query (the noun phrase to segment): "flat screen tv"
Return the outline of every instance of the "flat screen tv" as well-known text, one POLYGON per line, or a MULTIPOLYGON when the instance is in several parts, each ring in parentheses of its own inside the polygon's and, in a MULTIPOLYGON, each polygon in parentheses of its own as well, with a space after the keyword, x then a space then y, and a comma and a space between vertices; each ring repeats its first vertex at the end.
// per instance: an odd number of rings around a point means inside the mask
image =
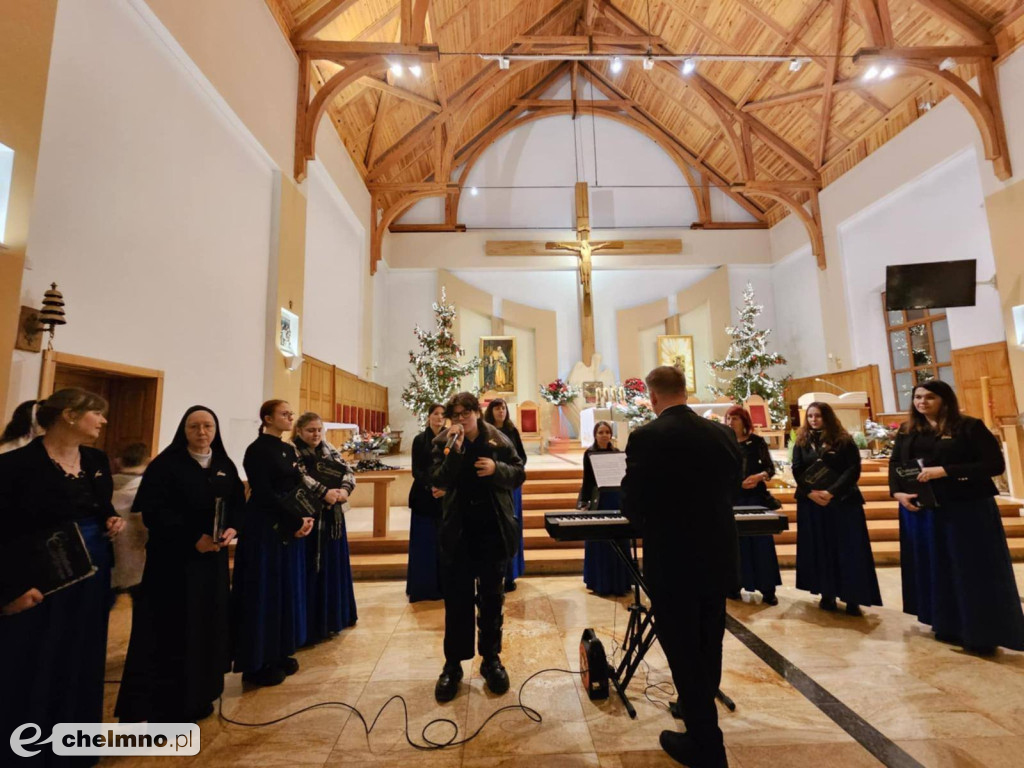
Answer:
POLYGON ((892 310, 959 307, 976 305, 976 260, 963 260, 886 266, 886 310, 892 310))

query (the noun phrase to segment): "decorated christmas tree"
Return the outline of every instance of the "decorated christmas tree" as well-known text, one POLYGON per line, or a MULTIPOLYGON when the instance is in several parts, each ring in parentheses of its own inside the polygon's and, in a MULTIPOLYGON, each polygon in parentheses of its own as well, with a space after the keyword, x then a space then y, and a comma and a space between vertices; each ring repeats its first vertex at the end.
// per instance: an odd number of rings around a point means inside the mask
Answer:
POLYGON ((459 362, 466 355, 463 349, 455 340, 451 331, 457 308, 447 303, 445 291, 442 287, 441 301, 433 304, 435 327, 433 331, 424 330, 417 325, 414 329, 421 350, 409 352, 410 363, 414 366, 409 384, 402 392, 402 404, 419 417, 421 428, 425 425, 429 406, 433 403, 445 404, 450 397, 459 391, 459 383, 462 378, 477 371, 480 364, 480 359, 475 357, 465 362, 459 362))
POLYGON ((726 327, 726 331, 733 339, 726 359, 707 363, 720 386, 710 385, 709 389, 716 397, 724 395, 730 397, 738 404, 742 404, 752 395, 760 395, 768 405, 773 424, 781 426, 785 423, 787 416, 783 394, 785 386, 790 377, 776 378, 767 373, 769 368, 787 363, 780 354, 767 351, 766 344, 771 330, 757 328, 755 321, 763 310, 763 306, 755 303, 753 286, 748 282, 743 293, 744 305, 738 309, 739 325, 732 327, 726 327))

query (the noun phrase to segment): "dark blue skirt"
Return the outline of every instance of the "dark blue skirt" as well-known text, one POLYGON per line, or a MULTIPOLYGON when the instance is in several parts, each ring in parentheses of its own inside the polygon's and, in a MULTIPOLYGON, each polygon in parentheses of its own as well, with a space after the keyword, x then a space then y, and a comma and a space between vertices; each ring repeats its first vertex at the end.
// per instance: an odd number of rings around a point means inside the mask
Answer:
MULTIPOLYGON (((770 536, 740 536, 739 541, 740 567, 741 573, 741 586, 748 591, 759 591, 765 595, 774 594, 777 586, 782 584, 774 538, 770 536)), ((735 505, 767 506, 765 495, 768 491, 758 488, 741 490, 734 501, 735 505)))
POLYGON ((628 593, 633 585, 633 579, 611 542, 605 541, 585 541, 583 576, 586 588, 599 595, 623 595, 628 593))
POLYGON ((994 498, 986 499, 945 503, 939 508, 912 513, 901 509, 901 569, 904 580, 904 611, 916 614, 921 622, 931 625, 936 634, 946 636, 972 648, 1001 646, 1015 650, 1024 650, 1024 617, 1004 531, 994 498))
POLYGON ((438 537, 438 521, 432 517, 414 511, 411 516, 406 592, 410 602, 443 599, 440 581, 439 546, 438 537))
MULTIPOLYGON (((16 727, 26 723, 36 723, 41 729, 40 741, 48 738, 55 724, 63 722, 102 722, 110 582, 111 546, 100 523, 92 520, 77 521, 97 573, 85 580, 45 597, 39 605, 12 616, 0 616, 0 726, 3 736, 0 753, 10 756, 8 740, 16 727)), ((27 765, 54 766, 94 765, 98 758, 55 756, 48 745, 26 748, 42 750, 34 759, 22 761, 27 765)), ((35 730, 22 734, 28 738, 35 730)))
POLYGON ((865 605, 882 605, 863 506, 860 502, 834 500, 823 508, 806 498, 798 501, 796 587, 817 594, 837 598, 848 604, 865 605))
POLYGON ((513 581, 524 574, 525 570, 524 541, 523 534, 523 513, 522 488, 520 487, 513 490, 514 512, 518 524, 519 534, 519 544, 518 551, 513 557, 509 559, 505 577, 506 582, 513 581))
POLYGON ((341 539, 333 540, 326 531, 321 531, 321 521, 317 522, 312 533, 306 539, 306 564, 307 618, 306 643, 318 642, 356 623, 357 614, 346 529, 343 517, 341 539), (316 566, 317 539, 313 537, 320 537, 320 567, 318 572, 316 566))
POLYGON ((306 631, 305 558, 305 539, 290 538, 285 545, 279 533, 274 530, 265 512, 249 504, 246 509, 244 522, 236 551, 232 593, 233 611, 234 667, 236 672, 254 672, 293 654, 305 640, 306 631))

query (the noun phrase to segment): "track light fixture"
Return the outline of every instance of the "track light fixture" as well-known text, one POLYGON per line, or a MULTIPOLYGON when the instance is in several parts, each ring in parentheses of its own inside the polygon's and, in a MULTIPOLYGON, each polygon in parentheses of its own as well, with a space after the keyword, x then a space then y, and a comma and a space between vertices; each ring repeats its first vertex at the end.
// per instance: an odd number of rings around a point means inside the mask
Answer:
POLYGON ((612 60, 610 67, 611 72, 617 74, 622 71, 622 64, 621 60, 617 57, 612 60))
POLYGON ((508 57, 502 56, 497 59, 500 70, 508 70, 510 67, 510 60, 508 57))
POLYGON ((803 60, 796 58, 792 58, 789 63, 789 72, 797 72, 801 70, 803 66, 803 60))
POLYGON ((409 71, 414 77, 419 78, 422 73, 422 67, 418 64, 414 64, 409 67, 409 71))
POLYGON ((390 70, 394 76, 398 77, 402 76, 403 72, 403 67, 400 62, 396 62, 390 65, 390 70))
POLYGON ((652 56, 648 56, 643 59, 643 70, 648 71, 653 70, 655 64, 655 60, 652 56))
POLYGON ((692 58, 687 58, 683 60, 681 70, 683 75, 689 75, 695 71, 696 65, 696 61, 692 58))
POLYGON ((887 63, 881 71, 879 75, 879 79, 886 80, 890 78, 894 75, 896 70, 893 65, 887 63))
POLYGON ((871 65, 863 75, 863 80, 867 81, 871 81, 877 79, 879 75, 879 69, 877 66, 871 65))
POLYGON ((476 186, 472 186, 470 189, 470 194, 475 197, 479 194, 479 190, 476 186))
POLYGON ((950 71, 954 69, 957 65, 957 60, 952 57, 946 57, 939 65, 939 69, 942 71, 950 71))

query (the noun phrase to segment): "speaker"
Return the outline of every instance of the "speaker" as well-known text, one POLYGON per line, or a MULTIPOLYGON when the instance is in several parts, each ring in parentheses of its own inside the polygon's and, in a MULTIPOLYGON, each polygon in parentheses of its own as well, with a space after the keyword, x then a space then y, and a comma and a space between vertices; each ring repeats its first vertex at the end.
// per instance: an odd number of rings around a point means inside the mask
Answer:
POLYGON ((602 644, 592 628, 586 628, 582 635, 579 648, 580 658, 580 664, 584 686, 590 699, 595 700, 607 699, 609 695, 609 673, 605 651, 602 644))

